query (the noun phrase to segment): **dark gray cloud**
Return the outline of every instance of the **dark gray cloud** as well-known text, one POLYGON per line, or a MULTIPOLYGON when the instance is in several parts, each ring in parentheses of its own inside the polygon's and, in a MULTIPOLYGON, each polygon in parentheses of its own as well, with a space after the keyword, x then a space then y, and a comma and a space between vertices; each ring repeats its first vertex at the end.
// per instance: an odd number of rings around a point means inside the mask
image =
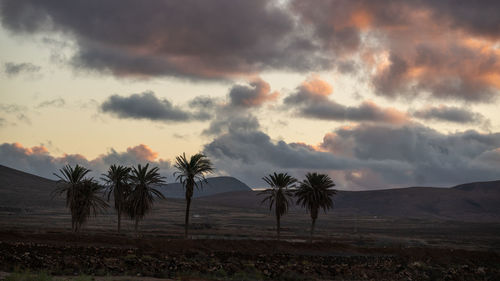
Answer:
POLYGON ((307 30, 300 24, 296 23, 292 15, 282 5, 272 1, 259 0, 251 1, 233 0, 199 1, 191 0, 179 2, 166 0, 139 2, 133 0, 89 1, 80 0, 69 3, 47 0, 36 0, 18 1, 2 0, 1 17, 3 26, 12 31, 28 34, 40 32, 60 32, 74 38, 79 48, 72 60, 75 66, 101 71, 108 71, 120 76, 133 75, 148 76, 163 75, 212 79, 256 72, 269 69, 304 71, 323 69, 329 66, 331 60, 322 52, 317 42, 308 36, 307 30))
POLYGON ((328 98, 332 92, 332 88, 328 83, 317 78, 305 81, 292 93, 285 98, 284 102, 286 109, 290 109, 294 110, 296 114, 303 117, 326 120, 347 121, 366 121, 375 122, 402 123, 409 121, 408 115, 393 108, 383 108, 372 102, 366 101, 356 106, 344 106, 328 98))
POLYGON ((189 106, 195 108, 202 110, 211 110, 215 109, 218 105, 219 101, 215 98, 208 96, 198 96, 194 98, 189 102, 189 106))
POLYGON ((325 120, 348 121, 361 121, 376 122, 399 123, 408 122, 408 117, 407 115, 393 108, 386 109, 382 108, 372 102, 364 102, 356 106, 345 106, 330 100, 326 100, 322 103, 312 103, 304 106, 300 106, 299 113, 301 116, 325 120))
POLYGON ((39 72, 41 69, 41 67, 33 64, 31 63, 20 63, 6 62, 8 63, 4 63, 4 70, 7 75, 11 77, 26 73, 27 74, 31 74, 39 72))
POLYGON ((187 111, 175 106, 169 100, 158 98, 152 91, 149 91, 138 94, 134 94, 124 97, 125 96, 114 95, 110 96, 101 104, 100 108, 103 112, 113 114, 120 118, 141 119, 145 119, 154 121, 175 122, 182 122, 194 120, 203 120, 210 117, 205 114, 200 114, 187 111))
POLYGON ((382 188, 415 185, 430 185, 447 186, 467 182, 498 179, 498 170, 500 166, 500 133, 481 133, 472 130, 450 134, 444 134, 427 127, 412 123, 401 125, 385 125, 365 124, 350 128, 343 127, 325 135, 324 141, 317 146, 300 143, 288 143, 282 140, 274 140, 261 129, 257 120, 249 115, 246 121, 242 119, 237 120, 227 119, 225 124, 218 124, 226 128, 210 142, 205 145, 204 152, 212 158, 218 169, 219 173, 233 175, 254 186, 262 186, 261 177, 275 171, 286 171, 300 178, 308 171, 318 170, 331 174, 342 187, 382 188))
POLYGON ((226 112, 217 114, 215 119, 210 123, 209 127, 202 132, 202 134, 207 135, 219 135, 225 133, 237 131, 253 131, 261 127, 256 117, 249 113, 245 113, 223 110, 225 109, 220 109, 226 112))
POLYGON ((262 177, 275 171, 284 171, 291 172, 298 177, 300 168, 319 169, 335 169, 346 166, 343 159, 339 159, 328 153, 322 152, 318 152, 304 146, 291 144, 281 141, 275 142, 265 133, 261 131, 259 121, 253 116, 245 116, 247 118, 227 119, 225 123, 221 121, 218 125, 226 129, 218 131, 222 133, 216 137, 209 143, 205 145, 204 151, 214 162, 219 173, 231 175, 240 179, 252 186, 261 186, 264 184, 261 180, 262 177))
POLYGON ((77 0, 73 2, 45 0, 5 0, 1 2, 0 15, 3 27, 18 34, 57 33, 75 39, 75 55, 68 60, 77 68, 110 73, 119 76, 149 77, 162 75, 200 79, 228 79, 236 76, 246 77, 270 70, 305 72, 333 69, 348 75, 368 75, 376 94, 391 98, 428 96, 440 99, 458 99, 476 102, 490 101, 498 97, 500 90, 498 79, 500 56, 494 47, 500 36, 499 20, 495 13, 500 8, 497 0, 480 1, 454 0, 435 1, 425 0, 404 1, 386 0, 317 0, 313 6, 307 0, 277 1, 256 0, 252 1, 237 0, 195 1, 157 1, 111 0, 105 2, 77 0))
MULTIPOLYGON (((482 161, 483 156, 497 150, 500 146, 500 133, 492 133, 484 134, 473 130, 449 134, 444 134, 424 126, 412 124, 411 125, 399 126, 362 125, 352 128, 342 128, 326 135, 321 147, 335 154, 349 156, 360 161, 369 161, 376 160, 381 161, 392 160, 403 164, 409 168, 403 174, 397 175, 388 171, 381 171, 375 166, 369 167, 372 172, 381 174, 385 181, 400 184, 425 184, 448 185, 467 182, 498 179, 498 174, 494 171, 500 169, 500 161, 493 164, 482 161)), ((362 178, 362 171, 359 178, 362 178)))
POLYGON ((271 92, 271 88, 269 84, 261 79, 257 79, 251 82, 250 82, 249 86, 241 85, 235 85, 231 88, 229 93, 230 103, 235 106, 248 107, 258 107, 262 105, 268 101, 276 100, 278 96, 278 92, 271 92))
POLYGON ((62 98, 55 98, 57 99, 47 100, 42 102, 37 105, 37 108, 52 107, 63 107, 66 103, 64 99, 62 98))
POLYGON ((102 173, 106 172, 110 165, 115 164, 119 164, 129 166, 133 165, 150 163, 159 167, 162 175, 167 176, 171 179, 171 174, 172 170, 169 162, 162 159, 158 159, 158 155, 147 146, 142 144, 132 147, 127 148, 125 152, 118 152, 113 149, 104 154, 100 155, 94 159, 88 159, 81 155, 77 154, 65 154, 61 157, 54 157, 48 152, 47 148, 42 145, 29 148, 25 147, 18 143, 4 143, 0 145, 0 164, 13 168, 28 172, 40 176, 52 179, 56 179, 53 174, 67 164, 74 165, 78 164, 83 166, 92 170, 91 176, 100 179, 102 173))
POLYGON ((451 122, 458 123, 481 123, 486 121, 485 117, 479 113, 473 112, 465 108, 461 108, 452 106, 445 106, 441 106, 433 107, 428 107, 423 109, 417 110, 412 113, 415 117, 426 120, 434 120, 451 122))
POLYGON ((451 26, 461 28, 475 35, 486 36, 499 39, 500 35, 500 19, 496 11, 500 10, 500 2, 493 0, 474 1, 460 0, 452 0, 436 1, 428 0, 423 2, 430 7, 433 14, 434 19, 438 20, 443 18, 443 16, 451 20, 451 26))

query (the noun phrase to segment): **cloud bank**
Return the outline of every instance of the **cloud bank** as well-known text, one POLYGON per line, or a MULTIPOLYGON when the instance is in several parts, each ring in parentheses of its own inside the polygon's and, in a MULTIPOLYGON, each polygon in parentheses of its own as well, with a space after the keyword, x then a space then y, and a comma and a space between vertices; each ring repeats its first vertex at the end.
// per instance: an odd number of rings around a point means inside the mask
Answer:
POLYGON ((230 129, 216 137, 205 146, 204 152, 212 158, 221 172, 239 177, 253 186, 263 186, 260 177, 274 171, 288 171, 300 178, 305 172, 317 170, 329 173, 344 187, 378 188, 397 187, 413 185, 434 185, 447 186, 467 182, 498 179, 500 138, 500 133, 480 133, 473 130, 448 134, 444 134, 430 128, 415 123, 395 125, 373 124, 363 124, 353 127, 341 127, 325 135, 323 142, 317 145, 308 145, 300 143, 288 143, 282 140, 274 140, 260 129, 259 125, 253 120, 246 126, 241 125, 242 120, 236 120, 236 125, 230 119, 227 125, 230 129))
POLYGON ((97 179, 101 178, 101 174, 106 172, 110 165, 115 164, 119 164, 129 166, 150 163, 160 168, 160 172, 163 176, 167 176, 169 180, 173 182, 171 166, 169 162, 158 158, 158 153, 154 151, 146 145, 142 144, 132 147, 127 148, 126 152, 118 152, 111 148, 107 153, 102 154, 94 159, 88 159, 82 155, 78 154, 65 154, 60 157, 55 157, 50 154, 46 147, 42 145, 29 148, 17 143, 4 143, 0 145, 0 164, 50 179, 58 179, 52 174, 57 172, 65 165, 82 165, 92 170, 90 175, 97 179))

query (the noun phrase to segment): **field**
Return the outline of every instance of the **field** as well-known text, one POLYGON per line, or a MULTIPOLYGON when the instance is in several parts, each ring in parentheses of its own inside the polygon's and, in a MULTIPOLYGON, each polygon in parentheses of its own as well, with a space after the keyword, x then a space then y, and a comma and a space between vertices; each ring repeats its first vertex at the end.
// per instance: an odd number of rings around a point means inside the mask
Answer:
POLYGON ((120 276, 134 280, 152 277, 188 280, 305 280, 499 280, 500 273, 500 224, 386 217, 348 215, 339 210, 321 214, 317 223, 314 244, 307 243, 310 220, 308 214, 295 206, 282 220, 282 242, 275 242, 275 221, 265 206, 232 202, 223 205, 217 197, 206 197, 193 200, 190 240, 183 240, 184 200, 172 199, 158 203, 151 214, 140 225, 140 235, 134 234, 132 221, 124 220, 122 233, 116 234, 116 219, 112 211, 91 219, 80 234, 70 233, 70 217, 61 200, 57 199, 49 207, 3 208, 0 213, 0 270, 7 272, 18 270, 45 271, 57 276, 86 275, 114 280, 120 276))

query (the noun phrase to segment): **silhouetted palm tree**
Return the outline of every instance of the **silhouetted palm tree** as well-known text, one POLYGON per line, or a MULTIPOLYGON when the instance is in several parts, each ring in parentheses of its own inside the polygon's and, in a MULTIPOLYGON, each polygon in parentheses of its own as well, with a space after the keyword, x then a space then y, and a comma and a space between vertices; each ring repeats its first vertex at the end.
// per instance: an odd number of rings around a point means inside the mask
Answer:
POLYGON ((155 198, 165 199, 164 195, 153 187, 165 182, 163 177, 158 173, 159 167, 154 167, 149 170, 149 163, 142 167, 139 163, 137 167, 133 167, 130 174, 131 192, 127 204, 129 216, 135 220, 135 230, 137 233, 139 221, 143 219, 145 215, 151 211, 155 198))
POLYGON ((210 160, 204 155, 200 153, 191 156, 190 160, 188 161, 184 152, 183 155, 176 157, 176 162, 174 166, 177 170, 174 174, 174 177, 176 177, 176 181, 180 182, 184 186, 185 190, 186 205, 185 218, 185 238, 189 237, 188 236, 188 232, 189 218, 190 206, 194 190, 194 187, 201 188, 203 184, 203 182, 207 182, 205 178, 206 174, 213 172, 214 168, 210 160))
POLYGON ((129 182, 131 168, 118 165, 111 165, 108 170, 107 174, 103 174, 102 180, 104 180, 108 189, 108 194, 107 199, 110 200, 111 193, 113 194, 114 202, 114 207, 117 213, 118 224, 117 225, 117 231, 120 232, 121 226, 121 216, 126 210, 126 205, 129 194, 130 196, 131 188, 129 182))
POLYGON ((332 189, 335 185, 332 179, 328 175, 315 173, 307 173, 306 178, 299 186, 295 194, 297 198, 297 204, 305 208, 309 211, 312 221, 310 232, 310 242, 312 243, 314 229, 316 220, 318 216, 318 212, 321 207, 325 212, 329 209, 333 208, 333 203, 332 196, 336 194, 336 190, 332 189))
POLYGON ((93 214, 95 216, 100 211, 108 206, 104 200, 98 195, 104 188, 92 179, 84 178, 91 171, 77 164, 74 168, 69 165, 67 165, 58 171, 61 175, 54 173, 55 176, 59 178, 54 194, 61 194, 65 193, 66 197, 66 206, 70 209, 72 220, 72 230, 75 232, 79 231, 81 227, 86 221, 89 216, 93 214))
POLYGON ((289 206, 291 198, 293 195, 293 191, 288 188, 293 188, 297 180, 286 173, 275 173, 263 178, 264 181, 272 187, 258 193, 258 195, 265 195, 266 197, 262 200, 261 204, 268 201, 270 206, 271 211, 274 205, 277 227, 277 236, 278 242, 280 239, 280 217, 287 213, 289 206))

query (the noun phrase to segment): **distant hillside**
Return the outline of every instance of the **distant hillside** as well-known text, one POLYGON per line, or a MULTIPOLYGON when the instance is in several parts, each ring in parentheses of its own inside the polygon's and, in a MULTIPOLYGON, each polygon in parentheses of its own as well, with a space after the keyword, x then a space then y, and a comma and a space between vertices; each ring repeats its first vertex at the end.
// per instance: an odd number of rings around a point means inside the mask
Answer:
POLYGON ((36 206, 55 205, 53 204, 62 205, 64 200, 57 198, 52 199, 51 193, 56 187, 56 181, 51 180, 0 165, 0 208, 10 207, 14 207, 22 209, 36 206))
MULTIPOLYGON (((367 191, 339 191, 334 198, 334 214, 350 216, 374 216, 420 218, 467 221, 487 222, 491 221, 500 222, 500 181, 490 181, 465 184, 450 188, 416 187, 367 191)), ((258 208, 266 208, 260 204, 262 199, 255 191, 251 191, 226 193, 202 198, 198 200, 209 202, 215 205, 222 205, 230 207, 238 207, 247 209, 258 208)))
MULTIPOLYGON (((361 216, 373 216, 419 218, 479 222, 500 222, 500 181, 489 181, 464 184, 449 188, 419 187, 365 191, 339 191, 334 198, 334 210, 330 215, 361 216)), ((0 165, 0 211, 15 212, 23 212, 35 207, 55 208, 64 207, 64 197, 51 198, 51 193, 57 185, 55 181, 36 176, 0 165)), ((197 202, 214 206, 225 206, 243 209, 247 212, 267 207, 260 205, 261 198, 245 184, 233 177, 215 177, 209 178, 203 189, 194 191, 194 197, 200 197, 197 202)), ((158 188, 169 198, 184 198, 184 190, 180 184, 168 184, 158 188)))
MULTIPOLYGON (((239 191, 251 191, 251 189, 244 183, 235 178, 231 177, 214 177, 210 178, 207 178, 208 183, 203 183, 203 187, 200 189, 195 188, 194 192, 193 197, 200 197, 212 195, 221 193, 239 191)), ((161 186, 159 189, 167 198, 185 198, 185 193, 184 189, 182 185, 178 183, 172 183, 161 186)))

